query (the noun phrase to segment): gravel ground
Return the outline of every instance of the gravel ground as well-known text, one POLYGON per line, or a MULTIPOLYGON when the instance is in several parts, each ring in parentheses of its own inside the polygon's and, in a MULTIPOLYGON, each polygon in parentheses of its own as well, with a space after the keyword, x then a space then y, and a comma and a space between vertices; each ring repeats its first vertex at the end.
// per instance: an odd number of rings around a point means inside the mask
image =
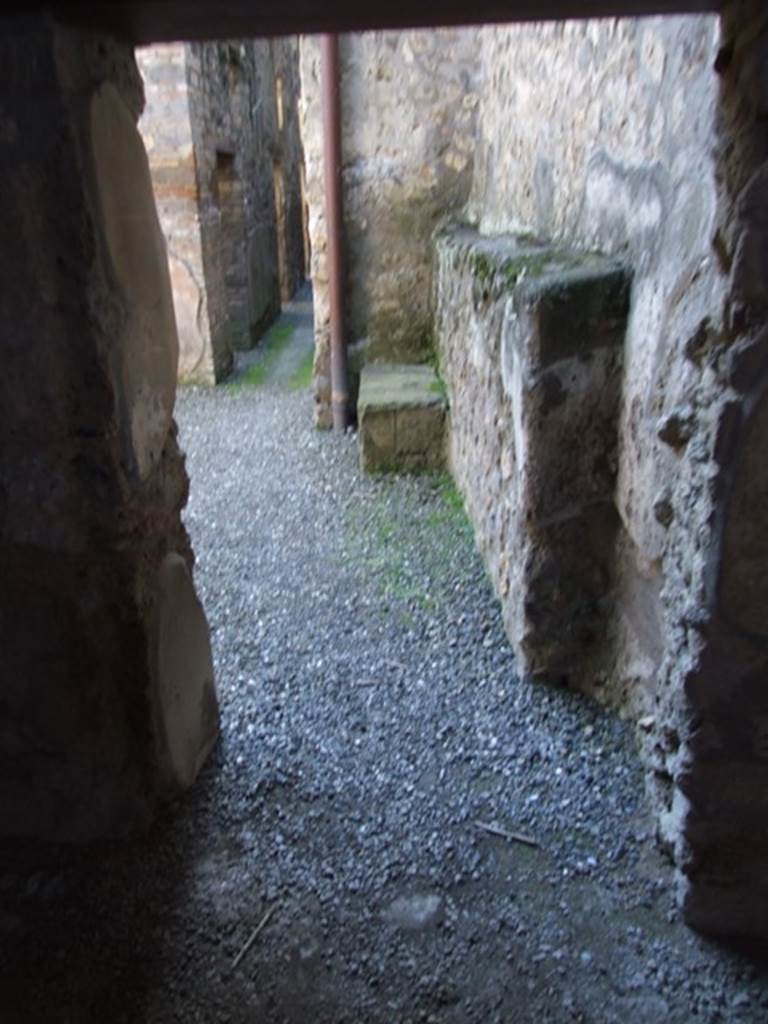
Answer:
POLYGON ((765 1022, 768 1017, 768 975, 760 961, 705 941, 683 928, 673 908, 670 871, 654 850, 631 729, 577 695, 520 684, 488 582, 448 481, 436 476, 362 479, 357 470, 356 440, 313 431, 309 395, 269 387, 182 392, 177 411, 193 486, 186 520, 197 552, 196 580, 211 623, 222 716, 222 740, 197 785, 134 847, 94 851, 69 861, 0 867, 1 924, 6 934, 0 981, 0 1022, 194 1022, 348 1024, 587 1022, 765 1022))

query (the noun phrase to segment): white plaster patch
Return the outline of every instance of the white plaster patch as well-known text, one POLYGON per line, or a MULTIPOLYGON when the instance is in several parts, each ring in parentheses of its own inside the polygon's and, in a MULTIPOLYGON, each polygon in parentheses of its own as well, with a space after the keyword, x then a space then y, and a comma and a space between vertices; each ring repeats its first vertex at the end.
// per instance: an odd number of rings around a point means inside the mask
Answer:
POLYGON ((651 193, 640 197, 633 197, 625 179, 611 172, 606 166, 602 165, 591 169, 586 184, 587 221, 599 220, 601 212, 606 211, 626 225, 626 234, 631 237, 645 231, 656 231, 662 222, 663 210, 659 197, 651 193))
POLYGON ((502 336, 501 367, 504 391, 510 401, 512 415, 514 464, 519 468, 526 466, 527 446, 527 433, 524 427, 522 409, 522 398, 524 371, 518 345, 516 343, 518 320, 511 298, 506 301, 505 307, 502 336))
POLYGON ((217 735, 218 719, 213 679, 213 666, 207 622, 185 562, 177 553, 168 553, 161 566, 159 577, 159 599, 157 688, 158 710, 168 773, 175 784, 185 788, 193 782, 217 735))

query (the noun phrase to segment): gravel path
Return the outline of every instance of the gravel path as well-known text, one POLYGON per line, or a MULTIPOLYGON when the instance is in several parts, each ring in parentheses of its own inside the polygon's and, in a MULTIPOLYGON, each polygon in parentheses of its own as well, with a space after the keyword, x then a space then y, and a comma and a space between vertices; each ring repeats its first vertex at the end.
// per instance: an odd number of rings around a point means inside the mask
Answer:
POLYGON ((0 918, 7 936, 0 980, 1 1022, 194 1022, 348 1024, 588 1022, 764 1022, 768 1017, 768 976, 760 964, 695 937, 679 923, 672 905, 670 872, 654 851, 630 728, 580 697, 518 683, 496 605, 450 485, 439 477, 361 479, 354 440, 313 431, 310 396, 273 386, 181 393, 177 412, 193 485, 186 520, 197 552, 196 580, 211 622, 223 727, 221 742, 197 786, 140 842, 128 849, 103 849, 71 862, 0 871, 0 891, 24 890, 0 918))

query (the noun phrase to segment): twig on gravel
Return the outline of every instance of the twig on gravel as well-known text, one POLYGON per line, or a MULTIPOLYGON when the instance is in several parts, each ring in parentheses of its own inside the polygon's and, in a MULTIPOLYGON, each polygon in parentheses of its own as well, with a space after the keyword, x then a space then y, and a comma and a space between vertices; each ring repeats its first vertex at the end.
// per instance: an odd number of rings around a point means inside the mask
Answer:
POLYGON ((479 821, 474 822, 475 827, 489 834, 515 842, 534 847, 539 847, 540 843, 535 839, 520 833, 510 831, 494 824, 489 824, 479 821))
POLYGON ((407 666, 401 662, 397 660, 390 658, 385 659, 386 663, 399 670, 405 672, 407 671, 407 666))
POLYGON ((235 970, 252 946, 258 936, 265 927, 271 918, 278 904, 273 904, 266 912, 259 923, 253 930, 245 944, 235 958, 232 965, 232 970, 235 970))

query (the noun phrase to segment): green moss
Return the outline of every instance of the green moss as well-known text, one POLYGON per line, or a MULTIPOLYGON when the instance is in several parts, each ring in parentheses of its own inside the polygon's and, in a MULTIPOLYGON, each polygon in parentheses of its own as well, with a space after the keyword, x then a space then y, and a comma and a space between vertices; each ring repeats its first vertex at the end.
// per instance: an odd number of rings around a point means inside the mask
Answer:
POLYGON ((474 274, 483 282, 485 282, 490 279, 493 273, 493 267, 489 258, 484 252, 473 251, 470 256, 470 265, 474 274))
POLYGON ((507 284, 514 287, 525 276, 533 277, 541 275, 551 260, 551 254, 546 252, 539 254, 533 254, 507 260, 502 264, 501 272, 507 284))
MULTIPOLYGON (((567 270, 578 262, 561 255, 557 255, 547 248, 531 252, 525 252, 499 263, 491 255, 477 250, 472 251, 469 258, 470 266, 474 275, 484 284, 494 278, 500 280, 509 287, 514 287, 526 277, 537 277, 544 273, 553 263, 567 270)), ((515 236, 521 244, 538 244, 535 236, 515 236)))
POLYGON ((269 345, 278 345, 283 346, 292 338, 294 331, 294 326, 283 324, 271 328, 267 335, 269 345))
POLYGON ((417 362, 435 364, 436 362, 436 354, 433 327, 431 321, 422 324, 416 335, 415 352, 417 362))
POLYGON ((283 324, 275 326, 268 331, 263 341, 260 360, 247 368, 244 372, 229 379, 224 386, 233 390, 260 388, 267 380, 274 364, 293 336, 294 330, 293 326, 283 324))
POLYGON ((402 468, 398 466, 394 463, 390 463, 385 461, 379 461, 375 465, 366 467, 366 472, 375 476, 384 476, 395 475, 403 472, 402 468))
POLYGON ((430 392, 438 394, 447 402, 448 396, 446 385, 442 378, 438 375, 437 379, 430 384, 429 387, 430 392))
POLYGON ((226 381, 225 387, 234 390, 258 388, 263 385, 267 375, 268 369, 264 362, 260 362, 250 366, 242 373, 226 381))

